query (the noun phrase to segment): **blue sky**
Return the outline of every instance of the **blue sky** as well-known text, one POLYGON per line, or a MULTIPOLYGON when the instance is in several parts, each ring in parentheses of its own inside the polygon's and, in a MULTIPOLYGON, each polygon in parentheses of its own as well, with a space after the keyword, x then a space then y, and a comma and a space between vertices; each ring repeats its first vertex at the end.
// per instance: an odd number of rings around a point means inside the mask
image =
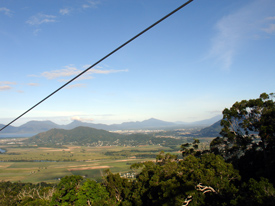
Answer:
MULTIPOLYGON (((12 125, 17 126, 31 120, 49 120, 64 125, 75 119, 85 121, 110 124, 131 121, 141 121, 152 117, 167 121, 181 121, 190 122, 209 118, 221 114, 222 110, 243 99, 257 98, 262 92, 275 92, 275 0, 234 0, 228 1, 214 0, 210 1, 194 0, 193 2, 146 33, 101 63, 27 114, 12 125)), ((8 123, 82 71, 126 41, 159 19, 185 2, 180 0, 66 0, 31 0, 25 1, 17 0, 0 1, 0 123, 8 123)))

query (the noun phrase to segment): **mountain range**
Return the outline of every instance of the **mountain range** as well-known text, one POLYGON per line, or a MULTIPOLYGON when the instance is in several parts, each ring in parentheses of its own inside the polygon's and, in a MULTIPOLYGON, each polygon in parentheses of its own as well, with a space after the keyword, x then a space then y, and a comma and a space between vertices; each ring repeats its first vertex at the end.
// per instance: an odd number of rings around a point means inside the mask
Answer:
MULTIPOLYGON (((169 122, 156 119, 152 118, 147 120, 142 121, 130 122, 126 122, 119 124, 110 124, 112 125, 88 123, 76 120, 66 125, 60 125, 55 123, 51 121, 30 121, 18 127, 10 126, 5 129, 0 133, 0 137, 4 137, 6 135, 10 135, 17 136, 15 135, 24 136, 30 136, 53 129, 64 129, 69 130, 73 129, 77 127, 88 127, 97 129, 101 129, 109 131, 120 130, 126 130, 149 129, 171 129, 197 127, 206 127, 220 120, 221 116, 220 115, 212 118, 200 121, 190 123, 182 122, 169 122)), ((0 128, 4 127, 4 125, 0 123, 0 128)))

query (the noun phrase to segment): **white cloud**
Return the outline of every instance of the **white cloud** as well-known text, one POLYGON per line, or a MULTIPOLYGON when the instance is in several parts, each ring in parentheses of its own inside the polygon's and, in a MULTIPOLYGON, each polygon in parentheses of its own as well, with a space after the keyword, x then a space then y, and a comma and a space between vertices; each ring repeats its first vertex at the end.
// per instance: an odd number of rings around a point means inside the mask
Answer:
POLYGON ((0 81, 0 85, 16 85, 16 82, 2 81, 0 81))
POLYGON ((81 88, 86 87, 86 84, 71 84, 73 85, 69 85, 65 88, 69 89, 76 88, 81 88))
MULTIPOLYGON (((95 77, 90 76, 86 73, 87 74, 84 74, 76 79, 77 81, 84 80, 92 79, 95 77)), ((57 81, 62 82, 66 82, 70 80, 71 79, 60 79, 57 81)))
POLYGON ((40 13, 36 15, 29 18, 30 19, 25 22, 31 25, 39 25, 45 23, 51 23, 56 22, 56 16, 52 15, 48 15, 40 13))
MULTIPOLYGON (((85 70, 80 70, 75 67, 71 66, 65 66, 65 68, 64 69, 49 71, 44 72, 40 75, 38 75, 44 77, 47 79, 57 79, 61 77, 65 77, 76 76, 85 70)), ((106 74, 124 72, 128 72, 128 70, 120 70, 108 69, 110 70, 102 69, 98 69, 103 67, 96 67, 98 68, 93 68, 88 71, 76 79, 79 81, 80 80, 91 79, 95 77, 91 76, 93 74, 106 74)), ((68 81, 68 79, 60 79, 57 81, 64 82, 68 81)), ((30 76, 37 77, 37 75, 28 75, 30 76)))
POLYGON ((93 69, 90 69, 88 73, 91 74, 108 74, 113 73, 124 72, 128 72, 128 69, 122 70, 116 70, 110 69, 112 70, 105 70, 97 69, 91 68, 93 69))
POLYGON ((267 23, 266 27, 262 29, 264 31, 269 34, 271 34, 275 32, 275 16, 271 16, 269 17, 268 17, 265 19, 267 23))
POLYGON ((269 24, 269 27, 263 29, 263 31, 264 31, 270 34, 275 32, 275 24, 269 24))
POLYGON ((86 1, 88 2, 84 4, 83 3, 82 8, 86 9, 89 8, 97 8, 97 5, 101 3, 99 1, 91 0, 90 1, 86 1))
POLYGON ((85 122, 95 121, 94 120, 93 118, 85 118, 78 116, 74 116, 70 118, 72 119, 70 120, 75 120, 85 122))
POLYGON ((39 32, 43 31, 40 29, 35 29, 33 32, 34 35, 37 36, 39 32))
POLYGON ((16 85, 16 82, 2 81, 0 81, 0 91, 4 91, 12 89, 13 88, 9 85, 16 85))
POLYGON ((29 86, 39 86, 39 84, 37 83, 28 83, 29 86))
POLYGON ((7 85, 3 85, 5 86, 0 86, 0 91, 3 91, 12 89, 12 87, 7 85))
POLYGON ((222 19, 218 21, 215 27, 216 27, 217 33, 215 37, 213 38, 212 42, 213 42, 211 50, 209 55, 210 57, 214 57, 218 63, 222 65, 223 69, 228 70, 232 64, 235 53, 243 34, 245 31, 247 24, 247 17, 246 19, 242 18, 243 14, 240 13, 242 12, 238 12, 224 17, 222 19))
POLYGON ((221 65, 221 68, 225 70, 230 70, 231 65, 234 63, 234 58, 238 51, 238 49, 244 45, 244 42, 248 41, 252 39, 256 36, 259 38, 262 34, 260 32, 264 31, 268 33, 273 33, 275 25, 271 24, 263 30, 263 28, 266 24, 264 20, 268 18, 268 19, 273 21, 274 17, 268 17, 267 14, 273 11, 269 9, 274 5, 275 6, 274 2, 267 0, 261 1, 255 1, 236 11, 232 13, 221 18, 215 25, 216 33, 212 40, 212 45, 205 59, 215 59, 215 62, 219 65, 221 65))
POLYGON ((0 12, 2 12, 6 15, 8 16, 12 16, 12 14, 11 10, 5 7, 1 7, 0 10, 0 12))
POLYGON ((48 71, 42 73, 41 76, 42 76, 48 79, 55 79, 61 77, 74 76, 78 75, 81 71, 77 69, 74 67, 69 66, 65 66, 65 68, 60 70, 48 71))
POLYGON ((275 20, 275 16, 270 16, 272 17, 267 17, 266 20, 275 20))
POLYGON ((63 15, 67 15, 72 11, 70 9, 66 8, 62 9, 61 10, 60 8, 59 13, 63 15))

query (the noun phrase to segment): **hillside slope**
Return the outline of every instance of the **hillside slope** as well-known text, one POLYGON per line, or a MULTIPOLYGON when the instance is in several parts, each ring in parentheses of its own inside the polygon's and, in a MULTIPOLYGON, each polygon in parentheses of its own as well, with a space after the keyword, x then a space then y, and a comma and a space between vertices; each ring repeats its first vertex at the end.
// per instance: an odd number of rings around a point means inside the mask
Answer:
POLYGON ((114 141, 119 138, 121 137, 121 135, 109 132, 104 130, 100 130, 92 128, 86 127, 78 127, 71 130, 59 129, 52 129, 46 132, 40 133, 30 138, 26 141, 27 143, 42 144, 73 144, 78 145, 87 144, 91 144, 95 142, 102 141, 114 141))

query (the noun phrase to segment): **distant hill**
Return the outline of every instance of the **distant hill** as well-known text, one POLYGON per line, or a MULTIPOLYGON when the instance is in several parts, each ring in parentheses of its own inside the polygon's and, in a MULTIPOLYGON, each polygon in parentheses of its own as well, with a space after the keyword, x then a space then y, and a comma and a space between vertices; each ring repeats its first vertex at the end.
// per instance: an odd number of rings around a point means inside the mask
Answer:
POLYGON ((198 121, 191 123, 194 124, 195 124, 203 126, 209 126, 209 125, 211 126, 216 123, 216 122, 221 120, 223 116, 222 115, 218 115, 214 117, 209 119, 198 121))
POLYGON ((190 125, 195 126, 209 126, 213 124, 222 119, 222 115, 218 115, 216 116, 215 116, 211 118, 203 120, 192 122, 175 122, 178 124, 190 125))
POLYGON ((46 132, 40 133, 26 140, 27 143, 40 144, 54 144, 52 145, 72 144, 76 145, 91 144, 95 142, 102 141, 108 141, 112 142, 119 138, 121 138, 121 135, 109 132, 104 130, 100 130, 92 128, 86 127, 78 127, 71 130, 59 129, 52 129, 46 132))
POLYGON ((97 124, 84 122, 76 120, 75 120, 69 124, 60 126, 59 128, 68 129, 66 130, 73 129, 80 126, 85 127, 89 127, 98 129, 109 130, 109 131, 114 130, 112 126, 113 125, 97 124))
POLYGON ((30 121, 25 124, 24 124, 17 128, 17 131, 20 133, 38 133, 42 131, 47 131, 53 128, 61 128, 61 126, 50 121, 30 121))
POLYGON ((220 124, 221 122, 221 120, 218 121, 212 125, 203 129, 202 129, 198 132, 197 136, 204 137, 217 137, 221 135, 219 134, 222 128, 220 124))
MULTIPOLYGON (((13 126, 9 126, 4 129, 6 130, 3 130, 3 132, 8 133, 16 133, 18 130, 18 128, 13 126)), ((5 125, 4 124, 0 124, 0 128, 3 128, 5 125)))
POLYGON ((157 138, 151 135, 143 134, 139 134, 123 135, 102 130, 86 127, 78 127, 71 130, 59 129, 52 129, 46 132, 40 133, 36 135, 25 140, 25 143, 33 145, 34 144, 41 146, 59 146, 72 144, 73 145, 89 145, 93 146, 118 145, 120 146, 127 145, 133 146, 149 144, 160 144, 164 146, 175 145, 181 144, 183 140, 172 138, 157 138))
POLYGON ((126 122, 119 125, 115 125, 118 127, 117 128, 125 130, 130 129, 148 129, 161 128, 166 127, 173 126, 177 125, 175 123, 169 122, 164 121, 152 118, 147 120, 146 120, 139 122, 140 121, 132 122, 126 122))

